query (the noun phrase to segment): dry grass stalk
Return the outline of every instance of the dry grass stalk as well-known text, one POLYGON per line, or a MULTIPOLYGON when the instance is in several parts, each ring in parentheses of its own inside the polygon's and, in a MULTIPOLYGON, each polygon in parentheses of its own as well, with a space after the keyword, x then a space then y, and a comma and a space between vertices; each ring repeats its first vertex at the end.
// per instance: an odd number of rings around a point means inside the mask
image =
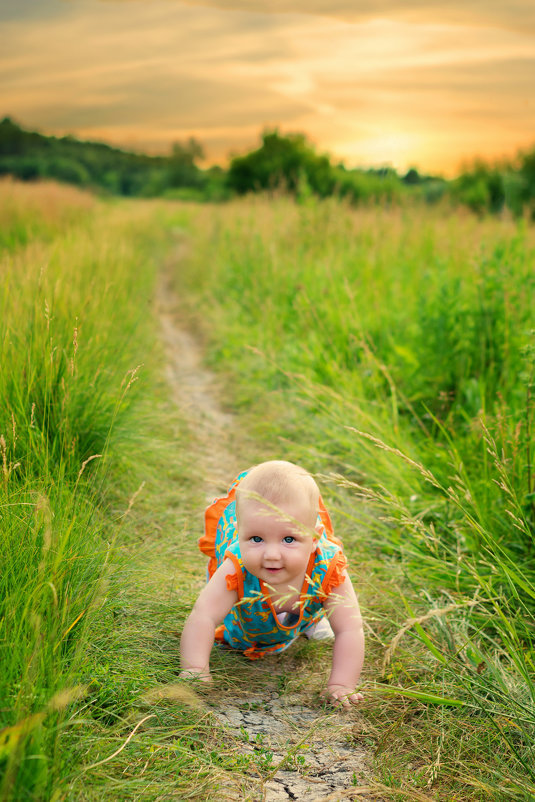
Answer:
POLYGON ((127 510, 119 517, 123 518, 127 516, 131 510, 134 505, 137 498, 142 491, 146 483, 147 482, 143 481, 138 488, 134 493, 129 500, 127 510))
POLYGON ((463 608, 476 606, 480 604, 480 600, 474 600, 458 604, 454 604, 433 610, 421 616, 408 619, 392 640, 385 653, 382 666, 382 673, 384 674, 400 641, 406 633, 413 627, 421 624, 431 619, 443 616, 463 608))
POLYGON ((120 748, 116 750, 113 754, 106 758, 102 760, 84 767, 83 771, 86 772, 112 760, 116 756, 121 753, 144 722, 152 718, 156 717, 155 714, 150 714, 142 719, 134 728, 120 748))
POLYGON ((101 458, 103 454, 96 454, 87 458, 83 463, 77 477, 76 484, 77 485, 84 471, 87 464, 93 460, 97 458, 101 458))

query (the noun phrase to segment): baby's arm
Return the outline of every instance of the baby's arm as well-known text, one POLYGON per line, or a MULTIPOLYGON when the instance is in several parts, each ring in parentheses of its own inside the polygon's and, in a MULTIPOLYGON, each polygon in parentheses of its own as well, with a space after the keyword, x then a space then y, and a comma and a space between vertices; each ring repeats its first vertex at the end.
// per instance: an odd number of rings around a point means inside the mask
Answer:
POLYGON ((225 577, 236 572, 231 559, 226 559, 216 571, 201 592, 190 614, 185 622, 181 638, 181 677, 197 677, 207 682, 211 680, 209 668, 209 659, 214 640, 215 629, 223 620, 238 598, 236 590, 228 590, 225 577))
POLYGON ((333 590, 325 603, 324 607, 335 636, 333 651, 333 660, 331 673, 327 685, 326 695, 333 701, 340 702, 345 708, 363 699, 363 695, 354 691, 359 679, 364 659, 364 637, 362 619, 357 599, 350 578, 346 575, 344 582, 333 590))

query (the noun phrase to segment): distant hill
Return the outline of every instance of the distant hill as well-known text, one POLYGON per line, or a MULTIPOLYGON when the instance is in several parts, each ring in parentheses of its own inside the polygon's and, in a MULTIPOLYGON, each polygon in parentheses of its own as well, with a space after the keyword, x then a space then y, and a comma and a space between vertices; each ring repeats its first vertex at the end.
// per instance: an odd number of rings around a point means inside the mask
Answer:
POLYGON ((41 178, 50 178, 125 196, 155 196, 182 189, 217 195, 218 185, 221 192, 223 185, 222 170, 215 168, 201 170, 195 162, 203 155, 202 146, 193 138, 184 143, 175 143, 170 156, 154 156, 126 151, 104 143, 81 141, 70 135, 62 137, 49 136, 24 129, 6 116, 0 123, 0 174, 10 174, 22 180, 33 180, 41 178))

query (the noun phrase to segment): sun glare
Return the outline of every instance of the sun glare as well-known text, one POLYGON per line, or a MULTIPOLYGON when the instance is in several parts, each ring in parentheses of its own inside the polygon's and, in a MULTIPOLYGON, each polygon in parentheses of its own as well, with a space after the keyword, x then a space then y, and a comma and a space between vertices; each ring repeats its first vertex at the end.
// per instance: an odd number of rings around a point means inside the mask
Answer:
POLYGON ((422 146, 421 137, 415 134, 392 130, 390 133, 379 133, 374 136, 352 140, 347 140, 333 144, 332 149, 336 156, 346 159, 348 166, 391 166, 402 172, 418 163, 422 146))

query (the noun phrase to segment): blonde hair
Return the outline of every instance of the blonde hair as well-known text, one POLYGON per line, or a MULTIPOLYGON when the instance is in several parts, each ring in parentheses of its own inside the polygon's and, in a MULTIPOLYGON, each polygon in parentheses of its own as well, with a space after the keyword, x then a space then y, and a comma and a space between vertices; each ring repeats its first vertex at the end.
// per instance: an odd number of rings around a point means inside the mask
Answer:
POLYGON ((319 508, 319 489, 314 479, 305 469, 290 462, 281 460, 271 460, 259 464, 252 468, 239 484, 236 493, 236 512, 239 519, 239 509, 246 499, 260 501, 264 498, 271 505, 278 506, 300 498, 310 507, 310 518, 309 525, 314 526, 319 508))

